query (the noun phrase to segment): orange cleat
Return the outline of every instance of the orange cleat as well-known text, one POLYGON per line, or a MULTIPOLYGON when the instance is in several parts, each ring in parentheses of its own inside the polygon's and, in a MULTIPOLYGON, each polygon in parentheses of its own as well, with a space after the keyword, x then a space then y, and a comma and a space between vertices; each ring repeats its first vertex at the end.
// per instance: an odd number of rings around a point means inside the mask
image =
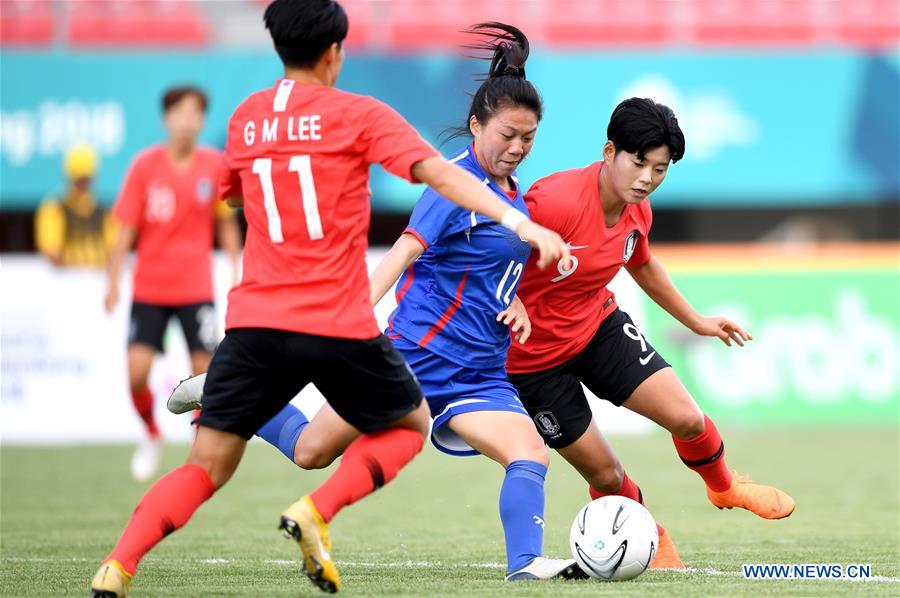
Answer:
POLYGON ((780 519, 790 516, 795 508, 795 501, 789 495, 778 489, 770 486, 753 483, 748 476, 739 476, 736 471, 732 471, 733 479, 729 489, 722 492, 715 492, 707 487, 707 494, 711 503, 720 509, 737 507, 746 509, 765 519, 780 519))
POLYGON ((650 565, 649 569, 684 569, 686 568, 678 553, 669 533, 665 532, 659 538, 659 548, 650 565))

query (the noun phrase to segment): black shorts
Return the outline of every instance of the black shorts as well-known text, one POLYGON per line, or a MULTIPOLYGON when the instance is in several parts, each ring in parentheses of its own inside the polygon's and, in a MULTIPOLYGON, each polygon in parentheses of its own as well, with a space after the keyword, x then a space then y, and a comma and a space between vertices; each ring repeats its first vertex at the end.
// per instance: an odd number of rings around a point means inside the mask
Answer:
POLYGON ((670 366, 650 345, 625 312, 617 309, 604 320, 594 337, 578 356, 563 364, 543 371, 508 375, 517 390, 521 401, 533 419, 540 434, 550 448, 563 448, 578 439, 587 429, 592 419, 592 413, 581 384, 585 385, 600 398, 619 407, 651 374, 670 366))
POLYGON ((209 302, 175 306, 166 306, 137 302, 133 302, 131 311, 128 344, 147 344, 159 352, 163 352, 163 337, 169 321, 173 315, 179 319, 188 347, 191 352, 201 351, 211 353, 215 350, 218 336, 216 315, 213 303, 209 302))
POLYGON ((248 439, 278 412, 309 383, 313 383, 340 416, 363 433, 379 430, 416 409, 423 399, 422 391, 411 370, 391 342, 383 335, 367 340, 340 339, 272 329, 239 328, 229 330, 213 356, 203 390, 203 409, 197 421, 199 425, 237 434, 248 439))

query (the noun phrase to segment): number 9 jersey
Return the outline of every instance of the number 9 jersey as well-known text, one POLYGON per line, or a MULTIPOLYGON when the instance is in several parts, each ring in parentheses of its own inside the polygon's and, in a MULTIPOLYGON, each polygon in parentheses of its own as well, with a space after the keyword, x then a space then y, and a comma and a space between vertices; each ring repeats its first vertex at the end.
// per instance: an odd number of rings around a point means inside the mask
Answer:
MULTIPOLYGON (((511 336, 506 325, 496 321, 496 315, 510 306, 531 250, 529 244, 503 226, 486 217, 456 206, 430 188, 425 191, 415 207, 405 233, 414 235, 425 248, 424 253, 412 264, 398 281, 396 294, 398 306, 389 319, 388 337, 396 334, 458 365, 481 370, 505 366, 511 336)), ((527 214, 527 208, 515 177, 516 191, 508 194, 478 165, 473 146, 468 147, 449 160, 469 171, 510 205, 527 214)))
POLYGON ((390 173, 415 183, 410 170, 416 163, 439 154, 398 114, 386 105, 370 97, 348 93, 331 87, 305 84, 283 78, 272 88, 252 94, 236 109, 229 122, 224 171, 219 186, 219 197, 242 196, 248 228, 243 257, 243 281, 229 293, 225 328, 269 328, 337 338, 370 339, 380 335, 369 299, 369 287, 365 257, 370 216, 369 165, 379 163, 390 173))

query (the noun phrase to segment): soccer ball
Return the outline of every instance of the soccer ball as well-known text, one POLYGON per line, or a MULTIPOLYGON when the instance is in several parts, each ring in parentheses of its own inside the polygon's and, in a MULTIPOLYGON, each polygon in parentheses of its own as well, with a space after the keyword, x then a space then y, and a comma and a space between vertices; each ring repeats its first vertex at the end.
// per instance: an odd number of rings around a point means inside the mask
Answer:
POLYGON ((657 551, 659 541, 656 522, 646 508, 634 500, 619 496, 605 496, 586 505, 578 512, 570 532, 570 547, 574 558, 582 570, 591 577, 610 581, 629 580, 638 576, 646 570, 657 551))

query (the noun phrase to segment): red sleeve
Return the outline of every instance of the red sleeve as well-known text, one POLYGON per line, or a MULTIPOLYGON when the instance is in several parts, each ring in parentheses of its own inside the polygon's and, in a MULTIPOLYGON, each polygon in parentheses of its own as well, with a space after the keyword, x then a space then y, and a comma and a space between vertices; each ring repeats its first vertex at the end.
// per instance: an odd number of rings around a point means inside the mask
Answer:
POLYGON ((559 209, 559 203, 558 198, 554 198, 551 186, 542 179, 534 183, 524 196, 529 215, 532 221, 565 237, 567 232, 563 216, 564 210, 559 209), (555 204, 556 209, 552 208, 555 204))
POLYGON ((371 103, 363 126, 361 138, 365 146, 365 158, 370 163, 378 163, 390 173, 414 183, 420 182, 413 178, 411 170, 416 163, 439 154, 430 144, 423 140, 416 130, 397 112, 385 104, 371 98, 366 99, 371 103))
POLYGON ((145 171, 143 154, 135 158, 127 172, 119 195, 114 205, 112 212, 115 218, 124 224, 135 227, 139 225, 144 209, 146 197, 145 171))
POLYGON ((650 260, 651 254, 649 243, 649 235, 652 222, 652 212, 649 201, 645 199, 640 205, 641 215, 644 224, 643 229, 640 234, 632 257, 628 261, 628 266, 639 266, 645 264, 650 260))
POLYGON ((220 172, 219 176, 217 197, 221 200, 225 200, 229 197, 242 197, 243 194, 240 177, 234 153, 235 144, 241 139, 235 139, 235 135, 242 135, 235 123, 235 118, 233 115, 229 124, 225 150, 221 157, 220 172))

